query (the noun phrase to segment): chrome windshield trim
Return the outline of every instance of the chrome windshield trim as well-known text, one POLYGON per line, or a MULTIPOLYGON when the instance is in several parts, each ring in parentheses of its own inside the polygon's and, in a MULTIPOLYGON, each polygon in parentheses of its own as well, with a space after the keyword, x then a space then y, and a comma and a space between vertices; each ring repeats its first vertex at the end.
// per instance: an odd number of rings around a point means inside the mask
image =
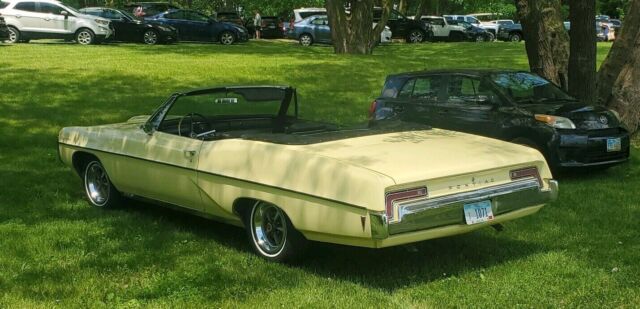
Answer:
POLYGON ((396 224, 401 222, 404 216, 431 209, 443 207, 452 204, 462 202, 469 202, 488 199, 498 196, 526 190, 530 190, 535 189, 540 192, 540 184, 537 179, 531 178, 516 181, 500 185, 484 188, 472 191, 453 194, 435 198, 430 198, 398 204, 398 210, 399 216, 398 220, 394 222, 389 223, 396 224))

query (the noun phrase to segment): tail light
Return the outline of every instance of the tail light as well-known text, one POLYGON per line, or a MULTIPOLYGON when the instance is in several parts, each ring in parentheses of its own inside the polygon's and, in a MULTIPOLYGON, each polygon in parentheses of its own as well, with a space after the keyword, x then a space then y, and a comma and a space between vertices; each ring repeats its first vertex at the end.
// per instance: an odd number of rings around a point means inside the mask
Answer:
POLYGON ((388 221, 393 221, 394 217, 394 209, 393 205, 395 202, 417 198, 422 197, 427 195, 427 187, 421 187, 417 188, 395 192, 387 193, 385 199, 386 212, 388 221))
POLYGON ((371 104, 369 110, 369 117, 370 119, 374 119, 375 114, 377 107, 378 102, 375 99, 371 104))
POLYGON ((515 180, 527 178, 535 178, 538 182, 541 188, 542 186, 542 180, 539 173, 537 168, 535 167, 526 167, 528 168, 524 168, 510 171, 510 176, 511 180, 515 180))

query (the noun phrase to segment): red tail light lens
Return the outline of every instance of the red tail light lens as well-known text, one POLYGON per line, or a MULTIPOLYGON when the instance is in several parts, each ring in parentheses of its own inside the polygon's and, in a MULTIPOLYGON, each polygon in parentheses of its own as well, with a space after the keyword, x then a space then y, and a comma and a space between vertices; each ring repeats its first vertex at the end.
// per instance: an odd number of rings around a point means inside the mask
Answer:
POLYGON ((514 180, 528 178, 535 178, 538 182, 541 187, 542 185, 542 180, 536 167, 526 167, 528 168, 524 168, 510 171, 510 176, 511 180, 514 180))
POLYGON ((378 104, 376 100, 373 100, 371 104, 369 110, 369 118, 372 119, 374 118, 377 107, 377 103, 378 104))
POLYGON ((422 188, 417 188, 395 192, 387 193, 385 199, 386 212, 388 221, 392 221, 394 218, 394 210, 393 206, 394 202, 422 197, 427 195, 427 187, 420 187, 422 188))

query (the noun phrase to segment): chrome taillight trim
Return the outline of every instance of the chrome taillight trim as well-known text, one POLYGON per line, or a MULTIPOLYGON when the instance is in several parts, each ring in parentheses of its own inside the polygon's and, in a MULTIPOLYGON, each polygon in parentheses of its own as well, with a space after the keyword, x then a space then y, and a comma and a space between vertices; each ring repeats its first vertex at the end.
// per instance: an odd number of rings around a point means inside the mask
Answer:
POLYGON ((536 189, 541 190, 540 184, 536 178, 528 178, 500 185, 480 189, 472 191, 459 193, 435 198, 424 199, 398 204, 398 219, 389 224, 396 224, 401 222, 404 216, 431 209, 443 207, 452 204, 462 202, 470 202, 488 199, 498 196, 526 190, 536 189))

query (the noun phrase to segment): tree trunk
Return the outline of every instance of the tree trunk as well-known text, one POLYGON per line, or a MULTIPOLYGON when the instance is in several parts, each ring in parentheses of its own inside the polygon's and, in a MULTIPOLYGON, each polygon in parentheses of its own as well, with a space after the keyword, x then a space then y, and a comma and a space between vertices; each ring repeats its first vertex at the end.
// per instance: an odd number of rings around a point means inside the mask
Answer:
POLYGON ((622 120, 632 132, 638 131, 640 123, 640 0, 632 0, 626 14, 623 26, 619 35, 616 35, 616 40, 602 65, 598 74, 598 102, 617 111, 620 115, 622 120))
POLYGON ((568 36, 563 24, 560 13, 560 0, 515 0, 519 18, 522 24, 526 50, 528 56, 530 69, 531 71, 550 80, 562 88, 566 90, 568 80, 567 76, 569 51, 568 36))
POLYGON ((570 12, 569 19, 571 23, 570 34, 570 51, 568 71, 569 77, 569 93, 583 102, 589 104, 594 104, 596 101, 596 53, 597 49, 596 38, 596 30, 594 26, 594 17, 596 14, 596 0, 570 0, 570 12))
POLYGON ((388 19, 391 8, 391 0, 382 0, 383 7, 382 16, 375 28, 373 28, 373 14, 374 0, 369 0, 351 1, 350 11, 347 13, 345 9, 346 0, 328 0, 325 2, 335 54, 371 54, 388 19))
POLYGON ((416 10, 415 14, 415 18, 416 20, 420 20, 422 16, 426 13, 429 0, 419 0, 416 10))
POLYGON ((406 15, 407 5, 407 0, 399 0, 398 7, 398 11, 401 13, 406 15))

